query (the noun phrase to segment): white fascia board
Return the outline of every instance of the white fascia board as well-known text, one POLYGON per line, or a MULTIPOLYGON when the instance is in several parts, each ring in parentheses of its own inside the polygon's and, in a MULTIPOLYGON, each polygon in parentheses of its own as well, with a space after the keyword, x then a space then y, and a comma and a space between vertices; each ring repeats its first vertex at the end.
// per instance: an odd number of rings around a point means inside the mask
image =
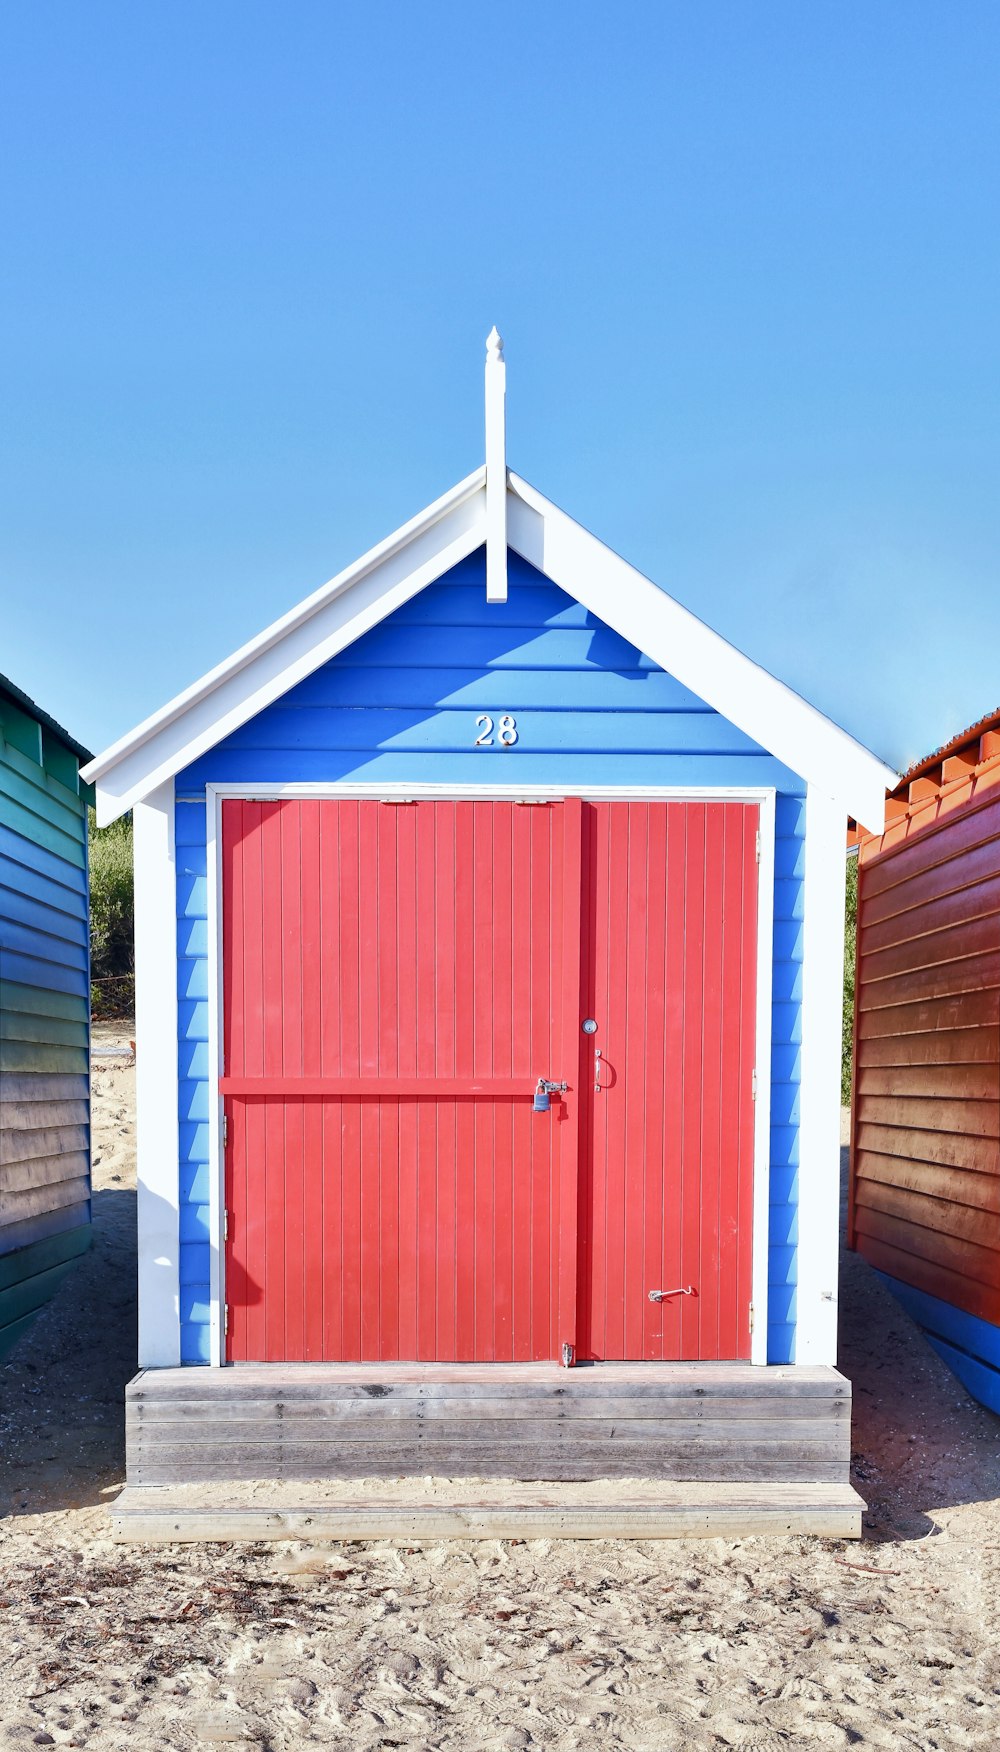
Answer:
MULTIPOLYGON (((482 467, 82 769, 81 777, 96 784, 98 825, 104 826, 185 767, 474 551, 487 538, 486 470, 482 467)), ((507 528, 510 547, 678 679, 795 772, 822 791, 867 828, 883 825, 885 790, 898 776, 853 738, 716 633, 519 477, 508 473, 507 528)))
POLYGON ((176 929, 177 925, 173 782, 169 781, 141 801, 134 814, 137 1185, 138 1283, 138 1360, 140 1368, 172 1367, 180 1362, 179 1267, 179 1152, 176 929))
POLYGON ((511 548, 809 783, 816 786, 865 827, 882 827, 886 788, 895 784, 898 775, 855 739, 720 636, 518 476, 509 473, 508 537, 511 548))
POLYGON ((321 588, 82 769, 81 776, 96 785, 98 825, 104 826, 174 775, 475 550, 485 539, 485 468, 480 468, 415 518, 321 588))
POLYGON ((845 880, 843 816, 836 804, 810 786, 807 792, 803 921, 800 1112, 798 1190, 798 1236, 795 1363, 835 1365, 837 1350, 839 1246, 841 1077, 845 880))

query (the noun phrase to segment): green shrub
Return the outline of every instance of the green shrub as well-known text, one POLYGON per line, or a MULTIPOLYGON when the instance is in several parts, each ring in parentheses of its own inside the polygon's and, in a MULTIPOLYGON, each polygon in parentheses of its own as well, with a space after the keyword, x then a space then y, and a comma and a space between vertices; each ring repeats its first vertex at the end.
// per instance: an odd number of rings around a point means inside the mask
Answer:
POLYGON ((96 1017, 130 1015, 134 1009, 133 876, 132 816, 128 814, 104 829, 97 829, 93 810, 90 814, 91 990, 92 1011, 96 1017))

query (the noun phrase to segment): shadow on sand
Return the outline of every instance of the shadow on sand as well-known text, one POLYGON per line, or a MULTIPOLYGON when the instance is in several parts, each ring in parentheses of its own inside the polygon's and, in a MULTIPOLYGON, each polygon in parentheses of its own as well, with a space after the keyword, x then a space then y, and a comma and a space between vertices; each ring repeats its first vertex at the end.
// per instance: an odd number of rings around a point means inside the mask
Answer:
MULTIPOLYGON (((17 1515, 76 1508, 108 1501, 124 1482, 124 1386, 136 1372, 135 1193, 108 1189, 94 1194, 94 1244, 0 1368, 0 1511, 17 1515)), ((1000 1499, 1000 1420, 972 1399, 875 1274, 858 1256, 845 1251, 842 1262, 840 1367, 854 1385, 853 1481, 869 1505, 865 1534, 874 1539, 918 1539, 934 1534, 940 1516, 960 1504, 1000 1499)))
POLYGON ((124 1386, 136 1371, 135 1192, 108 1188, 94 1193, 94 1242, 0 1366, 0 1511, 21 1514, 81 1507, 106 1501, 124 1481, 124 1386))
MULTIPOLYGON (((1000 1498, 1000 1419, 977 1403, 934 1350, 889 1290, 860 1255, 841 1249, 839 1367, 853 1385, 852 1482, 869 1506, 864 1519, 865 1536, 877 1540, 916 1540, 933 1535, 950 1510, 967 1503, 990 1502, 1000 1498)), ((843 1186, 846 1216, 847 1148, 842 1151, 843 1186)))

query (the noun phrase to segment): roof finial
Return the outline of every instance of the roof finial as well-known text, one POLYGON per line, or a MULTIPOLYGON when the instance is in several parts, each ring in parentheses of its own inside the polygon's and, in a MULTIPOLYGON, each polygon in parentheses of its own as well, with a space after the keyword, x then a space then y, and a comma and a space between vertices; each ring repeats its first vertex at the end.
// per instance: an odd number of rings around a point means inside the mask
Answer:
POLYGON ((503 341, 495 325, 487 340, 485 369, 486 539, 486 594, 488 602, 501 603, 507 601, 507 537, 506 518, 507 482, 505 415, 505 389, 506 367, 503 355, 503 341))

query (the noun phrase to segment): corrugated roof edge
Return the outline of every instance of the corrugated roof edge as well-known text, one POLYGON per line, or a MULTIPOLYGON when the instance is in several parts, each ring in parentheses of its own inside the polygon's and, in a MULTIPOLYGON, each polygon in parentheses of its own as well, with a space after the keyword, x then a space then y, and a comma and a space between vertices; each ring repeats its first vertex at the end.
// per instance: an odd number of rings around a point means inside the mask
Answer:
POLYGON ((11 702, 34 717, 36 721, 60 740, 78 759, 82 766, 94 758, 92 753, 68 733, 59 723, 40 707, 21 689, 8 678, 0 673, 0 694, 6 694, 11 702))
POLYGON ((904 791, 912 780, 923 776, 940 764, 942 760, 960 752, 967 746, 978 741, 983 734, 1000 727, 1000 706, 956 735, 938 749, 917 761, 902 775, 897 786, 888 794, 895 797, 904 791))

